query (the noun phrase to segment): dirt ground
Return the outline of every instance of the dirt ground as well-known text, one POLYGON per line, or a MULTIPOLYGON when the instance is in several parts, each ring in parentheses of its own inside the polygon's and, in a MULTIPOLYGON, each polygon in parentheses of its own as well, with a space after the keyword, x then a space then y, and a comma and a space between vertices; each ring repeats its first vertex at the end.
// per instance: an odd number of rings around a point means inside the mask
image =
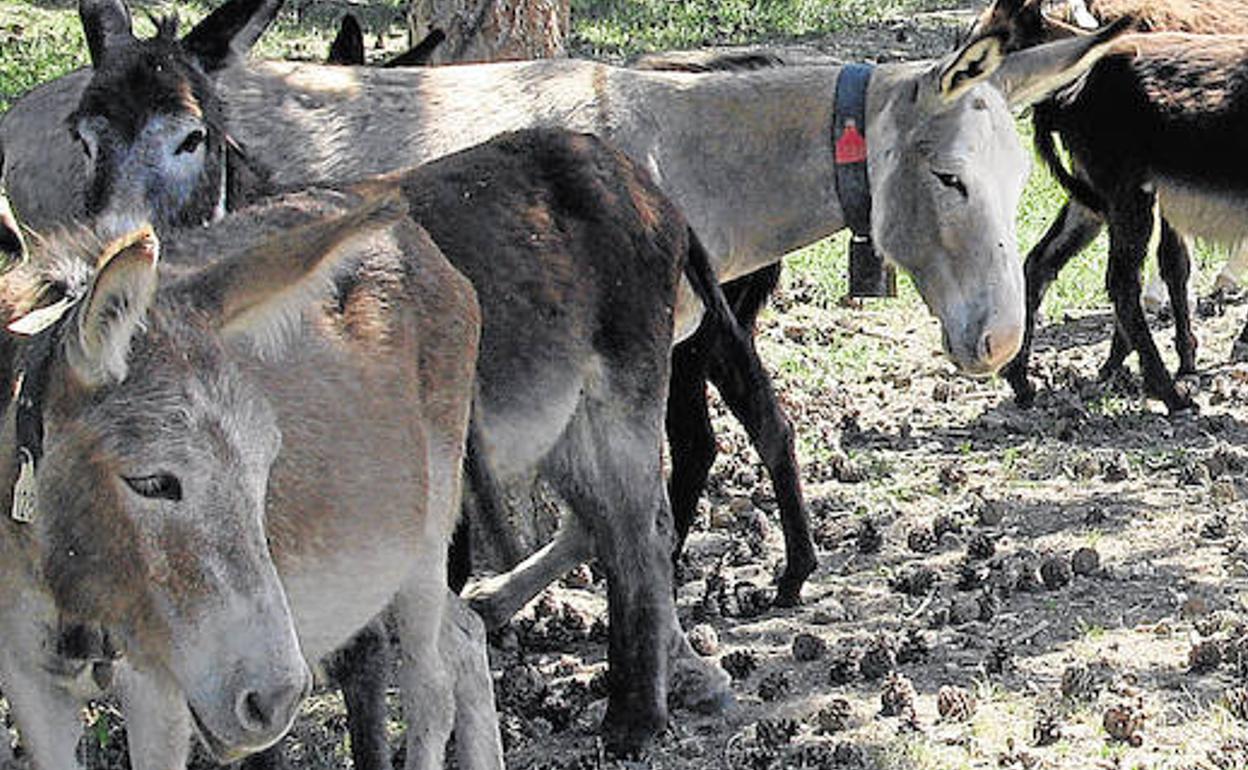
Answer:
MULTIPOLYGON (((603 710, 605 586, 588 566, 547 591, 494 639, 492 654, 509 768, 516 770, 775 768, 1248 768, 1248 446, 1248 365, 1228 365, 1231 343, 1248 314, 1245 302, 1206 303, 1199 324, 1198 416, 1172 420, 1140 398, 1135 375, 1104 385, 1093 381, 1107 350, 1112 321, 1106 310, 1050 320, 1040 333, 1033 367, 1042 389, 1035 408, 1019 410, 1004 382, 963 379, 940 357, 937 325, 918 304, 879 299, 858 308, 827 306, 810 280, 791 272, 761 326, 760 347, 800 437, 803 476, 821 561, 797 609, 772 609, 765 602, 784 550, 769 481, 740 427, 716 405, 721 454, 681 571, 679 612, 697 647, 733 673, 737 708, 721 716, 674 710, 671 729, 643 762, 603 760, 595 729, 603 710), (865 477, 858 484, 835 481, 833 449, 838 441, 865 477)), ((938 14, 873 27, 803 46, 803 51, 845 58, 900 58, 948 50, 966 15, 938 14)), ((296 767, 348 767, 345 717, 338 697, 326 691, 313 699, 288 742, 296 767)), ((82 754, 91 768, 124 767, 116 712, 105 703, 92 711, 82 754)), ((1169 353, 1170 329, 1157 323, 1158 343, 1169 353)), ((395 706, 395 746, 402 727, 395 706)))

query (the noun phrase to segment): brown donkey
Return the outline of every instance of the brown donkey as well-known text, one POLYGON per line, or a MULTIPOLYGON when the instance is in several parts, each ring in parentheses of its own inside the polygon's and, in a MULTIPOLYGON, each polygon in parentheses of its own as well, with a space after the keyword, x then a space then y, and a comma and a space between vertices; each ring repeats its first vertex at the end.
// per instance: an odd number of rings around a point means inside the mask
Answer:
POLYGON ((36 769, 77 768, 78 704, 114 665, 127 716, 133 768, 182 767, 192 727, 222 761, 264 748, 283 734, 311 683, 307 664, 339 646, 390 602, 396 610, 405 653, 401 676, 408 731, 408 768, 438 768, 459 701, 462 763, 487 770, 502 768, 482 631, 456 614, 445 587, 445 549, 458 512, 460 466, 471 397, 480 319, 472 288, 409 219, 392 191, 369 199, 330 193, 291 196, 164 244, 163 269, 156 266, 161 245, 147 228, 105 247, 54 238, 0 281, 0 301, 12 328, 30 336, 5 338, 5 386, 17 394, 4 410, 0 468, 9 516, 0 525, 0 679, 36 769))
MULTIPOLYGON (((1247 179, 1238 168, 1242 150, 1234 139, 1234 113, 1243 111, 1244 96, 1227 84, 1242 76, 1243 51, 1236 38, 1169 37, 1160 33, 1177 32, 1224 36, 1248 34, 1248 3, 1243 0, 1096 0, 1086 3, 1076 0, 1047 7, 1038 0, 997 0, 982 13, 975 28, 1005 34, 1008 49, 1018 50, 1085 33, 1084 27, 1117 22, 1151 34, 1127 39, 1074 90, 1036 106, 1036 147, 1073 194, 1026 259, 1026 330, 1020 353, 1003 371, 1021 405, 1031 405, 1037 393, 1027 374, 1038 308, 1048 287, 1068 261, 1094 240, 1108 219, 1111 224, 1111 257, 1107 275, 1118 323, 1111 352, 1100 373, 1104 379, 1116 372, 1132 349, 1139 352, 1147 392, 1162 399, 1171 411, 1186 411, 1194 404, 1177 391, 1161 363, 1133 291, 1150 233, 1153 203, 1159 204, 1158 273, 1167 285, 1173 309, 1180 376, 1195 374, 1196 339, 1191 330, 1190 261, 1182 235, 1207 237, 1236 249, 1218 282, 1231 281, 1248 257, 1248 228, 1234 226, 1235 215, 1221 217, 1213 211, 1247 179), (1054 152, 1053 132, 1058 131, 1066 145, 1081 144, 1069 173, 1054 152), (1158 184, 1173 189, 1136 193, 1129 188, 1158 184), (1230 143, 1217 152, 1208 149, 1215 134, 1230 143), (1122 126, 1130 125, 1129 141, 1118 141, 1122 126), (1202 148, 1190 158, 1181 157, 1185 148, 1202 148), (1216 173, 1201 167, 1211 162, 1222 167, 1216 173), (1188 131, 1213 133, 1199 139, 1188 131)), ((1248 340, 1247 326, 1236 345, 1239 356, 1248 340)))

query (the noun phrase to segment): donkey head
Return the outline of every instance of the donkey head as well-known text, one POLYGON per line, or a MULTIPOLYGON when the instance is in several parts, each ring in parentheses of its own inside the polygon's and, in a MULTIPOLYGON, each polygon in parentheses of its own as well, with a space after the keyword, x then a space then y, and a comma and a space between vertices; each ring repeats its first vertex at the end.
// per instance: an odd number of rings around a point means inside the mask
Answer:
MULTIPOLYGON (((265 533, 265 500, 269 474, 282 442, 278 424, 264 395, 233 362, 245 339, 271 341, 310 293, 326 284, 326 274, 359 237, 396 218, 396 207, 384 199, 341 216, 327 217, 222 259, 201 255, 208 266, 158 285, 158 238, 146 227, 103 249, 94 275, 80 255, 67 261, 80 278, 61 282, 68 307, 59 322, 22 345, 46 345, 41 392, 6 410, 11 415, 30 402, 43 424, 42 457, 28 469, 34 484, 33 520, 25 526, 33 542, 37 569, 62 620, 104 628, 136 668, 148 670, 177 685, 205 742, 219 759, 230 760, 272 744, 288 728, 311 681, 265 533)), ((20 417, 6 421, 3 446, 14 447, 20 417)), ((11 458, 1 462, 12 490, 17 471, 11 458)))
POLYGON ((222 106, 209 77, 248 51, 279 9, 281 0, 232 0, 219 8, 179 41, 176 35, 177 18, 159 19, 155 37, 139 40, 132 33, 129 12, 120 0, 81 0, 80 11, 94 72, 76 111, 68 117, 68 128, 83 151, 88 174, 86 213, 119 233, 137 215, 161 227, 209 222, 224 214, 226 146, 222 106))
POLYGON ((1029 171, 1029 157, 1019 139, 1011 112, 1043 97, 1085 72, 1103 53, 1119 29, 1093 36, 1063 41, 1007 55, 1002 53, 1003 38, 995 34, 976 38, 946 60, 905 70, 878 71, 867 100, 873 135, 867 151, 873 201, 872 233, 877 249, 910 272, 924 301, 941 321, 945 351, 960 369, 969 374, 991 374, 1008 362, 1020 348, 1024 321, 1024 281, 1015 232, 1015 211, 1029 171))

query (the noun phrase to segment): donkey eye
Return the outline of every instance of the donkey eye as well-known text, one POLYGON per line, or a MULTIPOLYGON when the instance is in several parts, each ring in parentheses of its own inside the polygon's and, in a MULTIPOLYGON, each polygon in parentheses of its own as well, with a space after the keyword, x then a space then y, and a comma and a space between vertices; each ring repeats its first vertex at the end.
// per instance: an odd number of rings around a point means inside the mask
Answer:
POLYGON ((958 175, 950 173, 946 173, 933 171, 933 173, 944 186, 958 191, 964 197, 968 197, 968 192, 964 183, 958 175))
POLYGON ((196 129, 186 136, 175 152, 175 154, 189 154, 195 152, 206 139, 206 135, 204 131, 200 129, 196 129))
POLYGON ((175 476, 168 474, 156 474, 151 476, 137 477, 122 477, 127 485, 136 493, 146 498, 182 501, 182 488, 180 482, 175 476))

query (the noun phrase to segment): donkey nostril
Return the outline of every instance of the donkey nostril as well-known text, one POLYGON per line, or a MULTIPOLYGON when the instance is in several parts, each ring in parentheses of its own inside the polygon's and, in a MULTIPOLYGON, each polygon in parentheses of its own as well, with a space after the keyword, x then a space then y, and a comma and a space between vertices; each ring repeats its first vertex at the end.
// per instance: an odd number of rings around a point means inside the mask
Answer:
POLYGON ((238 715, 240 722, 248 731, 257 732, 267 731, 270 727, 272 720, 272 714, 265 709, 262 697, 256 691, 248 691, 241 696, 238 705, 238 715))

